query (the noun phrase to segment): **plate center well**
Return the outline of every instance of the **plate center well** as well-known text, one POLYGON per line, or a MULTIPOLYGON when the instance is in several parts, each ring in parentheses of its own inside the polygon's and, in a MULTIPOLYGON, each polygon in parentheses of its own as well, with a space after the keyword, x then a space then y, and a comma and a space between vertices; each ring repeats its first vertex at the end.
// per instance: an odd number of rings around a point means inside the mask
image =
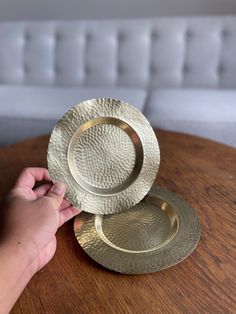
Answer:
POLYGON ((68 150, 69 162, 69 166, 72 174, 78 183, 91 192, 101 194, 109 194, 116 193, 125 189, 136 179, 140 172, 143 160, 143 151, 141 142, 136 132, 126 123, 116 118, 100 117, 89 121, 78 128, 72 137, 68 150))
POLYGON ((144 201, 143 201, 128 211, 113 215, 100 215, 96 216, 95 226, 99 235, 102 239, 105 242, 116 249, 127 252, 134 253, 141 253, 153 251, 168 244, 173 239, 177 232, 178 228, 178 219, 174 210, 167 203, 163 202, 161 206, 144 201))

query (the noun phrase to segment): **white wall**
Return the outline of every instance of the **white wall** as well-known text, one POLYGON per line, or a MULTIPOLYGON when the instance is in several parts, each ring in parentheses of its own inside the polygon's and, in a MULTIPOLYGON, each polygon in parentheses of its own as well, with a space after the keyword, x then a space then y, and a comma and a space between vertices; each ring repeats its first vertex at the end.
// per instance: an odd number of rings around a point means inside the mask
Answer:
POLYGON ((0 0, 0 20, 11 20, 34 19, 61 19, 102 18, 115 18, 138 17, 148 17, 164 15, 203 15, 236 14, 236 0, 0 0))

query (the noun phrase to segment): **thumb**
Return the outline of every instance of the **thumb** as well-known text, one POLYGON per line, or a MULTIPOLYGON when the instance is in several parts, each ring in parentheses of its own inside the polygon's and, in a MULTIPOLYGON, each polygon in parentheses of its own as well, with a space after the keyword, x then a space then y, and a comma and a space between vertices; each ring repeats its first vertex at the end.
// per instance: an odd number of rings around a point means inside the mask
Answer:
POLYGON ((55 182, 54 184, 46 196, 51 200, 55 209, 59 208, 63 200, 64 195, 66 190, 66 185, 64 183, 60 182, 55 182))

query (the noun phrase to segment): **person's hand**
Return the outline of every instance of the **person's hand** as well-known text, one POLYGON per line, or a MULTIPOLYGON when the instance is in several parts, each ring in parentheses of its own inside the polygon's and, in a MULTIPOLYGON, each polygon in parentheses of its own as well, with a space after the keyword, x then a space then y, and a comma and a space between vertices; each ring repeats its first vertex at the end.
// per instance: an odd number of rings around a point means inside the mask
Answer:
POLYGON ((49 183, 44 184, 37 188, 33 189, 35 185, 36 181, 50 181, 50 177, 47 169, 41 168, 25 168, 17 180, 14 187, 11 191, 8 197, 7 206, 4 211, 5 217, 2 243, 12 246, 21 247, 30 261, 30 268, 33 275, 36 272, 51 260, 56 250, 56 239, 55 234, 58 228, 64 223, 79 213, 79 210, 72 206, 63 198, 65 193, 66 187, 63 183, 58 182, 53 185, 49 183))

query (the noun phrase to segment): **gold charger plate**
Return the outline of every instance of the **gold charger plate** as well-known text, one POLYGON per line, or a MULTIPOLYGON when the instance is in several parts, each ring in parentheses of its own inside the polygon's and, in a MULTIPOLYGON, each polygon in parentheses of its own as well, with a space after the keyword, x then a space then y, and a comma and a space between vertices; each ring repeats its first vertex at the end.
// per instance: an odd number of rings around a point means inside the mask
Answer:
POLYGON ((200 227, 199 222, 194 210, 188 203, 171 192, 154 185, 146 197, 138 204, 128 211, 112 215, 94 215, 86 213, 81 213, 75 218, 74 227, 75 236, 81 246, 89 256, 100 264, 107 268, 121 273, 136 274, 147 273, 159 271, 174 265, 180 262, 188 256, 195 248, 200 238, 200 227))
POLYGON ((154 131, 147 120, 138 109, 120 100, 101 98, 82 102, 69 110, 57 123, 51 135, 48 148, 48 168, 53 181, 64 181, 68 186, 66 197, 73 205, 84 211, 96 214, 105 214, 116 213, 130 208, 139 202, 148 192, 154 181, 158 170, 160 159, 159 146, 154 131))

